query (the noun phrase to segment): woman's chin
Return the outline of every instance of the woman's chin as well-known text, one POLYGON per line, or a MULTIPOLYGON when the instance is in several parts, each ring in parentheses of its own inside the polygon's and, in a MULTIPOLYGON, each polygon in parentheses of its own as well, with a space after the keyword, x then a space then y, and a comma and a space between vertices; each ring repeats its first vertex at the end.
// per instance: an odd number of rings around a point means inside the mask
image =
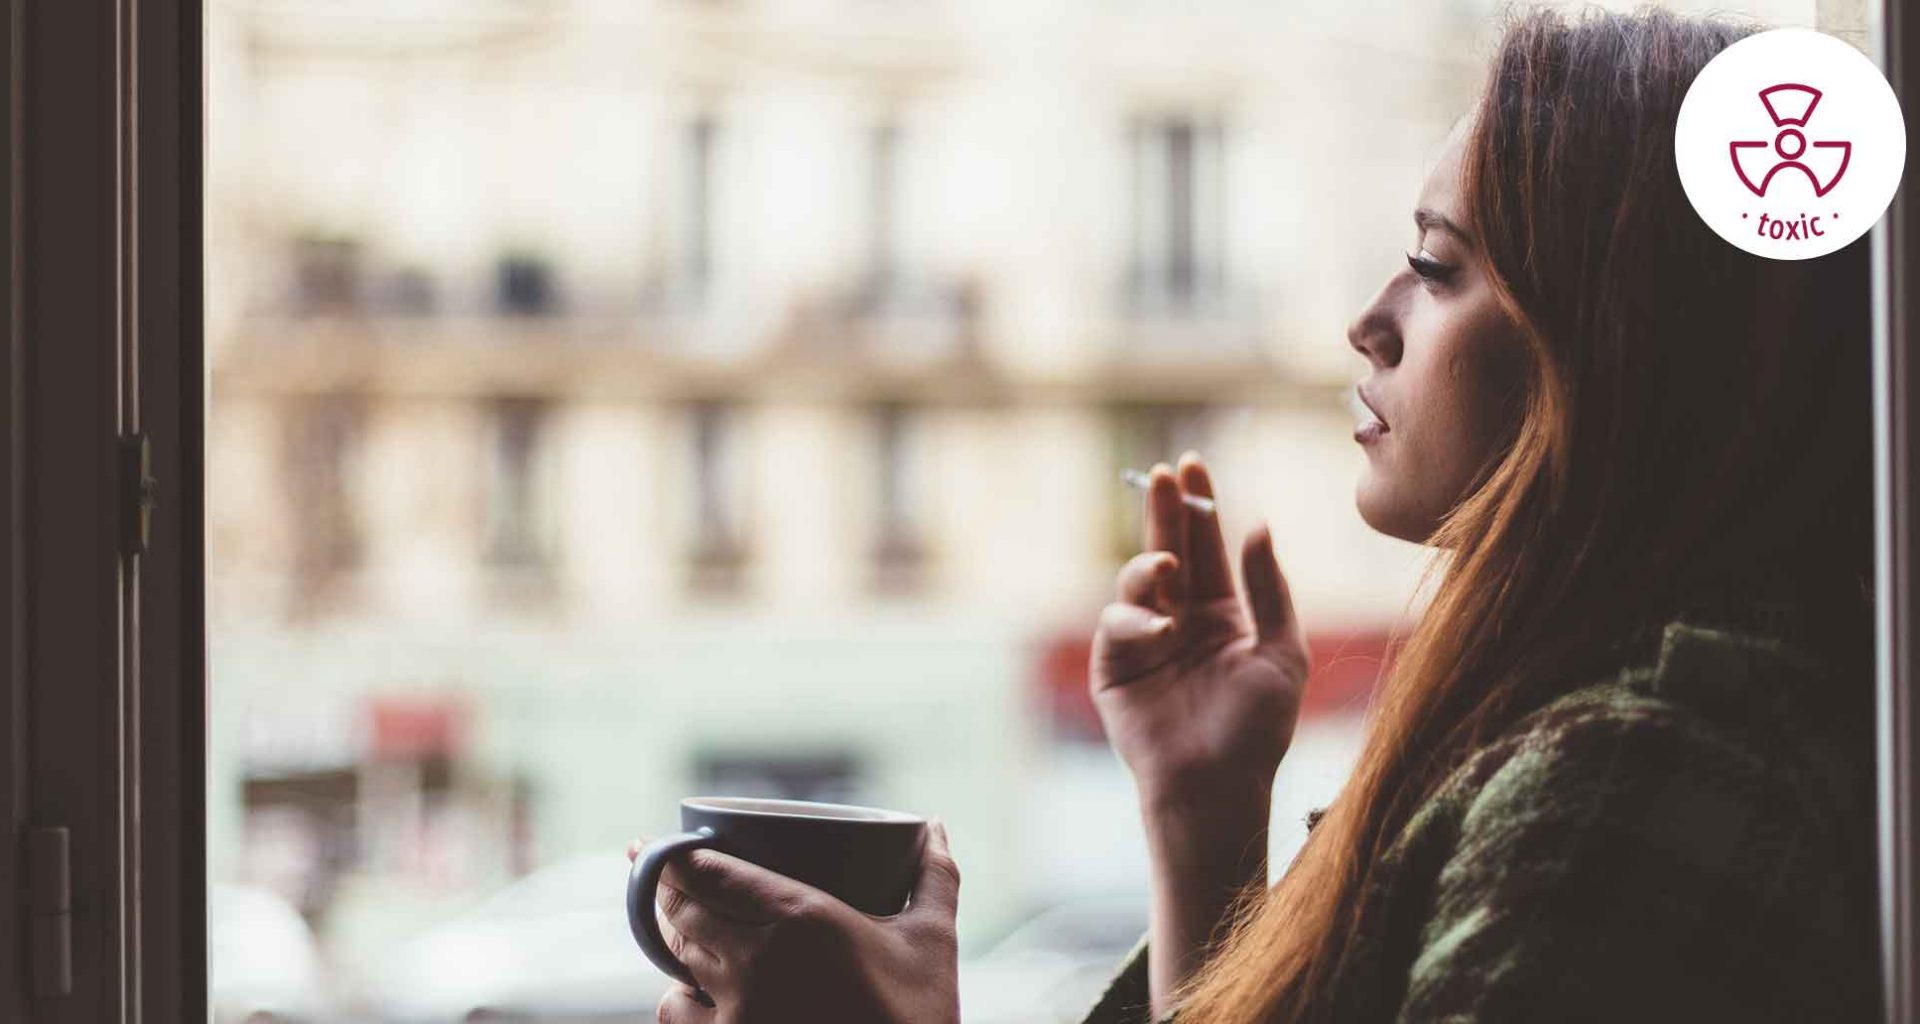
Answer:
POLYGON ((1374 531, 1389 536, 1418 543, 1422 542, 1429 532, 1418 525, 1419 515, 1409 515, 1408 503, 1395 500, 1391 488, 1378 477, 1375 469, 1369 466, 1362 474, 1356 486, 1355 495, 1356 509, 1364 522, 1374 531))
POLYGON ((1371 528, 1379 532, 1387 532, 1384 514, 1387 505, 1382 500, 1380 481, 1375 478, 1374 470, 1370 467, 1363 471, 1355 486, 1355 507, 1362 519, 1371 528))

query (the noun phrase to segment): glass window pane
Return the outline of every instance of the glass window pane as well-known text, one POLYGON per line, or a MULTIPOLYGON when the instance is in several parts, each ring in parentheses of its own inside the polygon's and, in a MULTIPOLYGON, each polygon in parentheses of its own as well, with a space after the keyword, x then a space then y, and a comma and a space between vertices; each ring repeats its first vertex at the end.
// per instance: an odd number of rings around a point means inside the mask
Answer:
MULTIPOLYGON (((461 1020, 480 1010, 647 1020, 666 982, 633 948, 620 899, 628 840, 675 830, 677 800, 700 793, 868 803, 944 818, 969 883, 960 923, 969 1024, 1075 1017, 1145 921, 1145 858, 1130 779, 1106 745, 1087 691, 1090 635, 1119 568, 1142 545, 1141 496, 1121 478, 1196 448, 1209 459, 1229 544, 1268 521, 1318 659, 1304 719, 1276 791, 1273 870, 1282 867, 1352 764, 1366 705, 1428 553, 1366 529, 1351 500, 1363 459, 1344 397, 1364 368, 1345 340, 1347 323, 1404 257, 1408 215, 1430 158, 1479 85, 1492 4, 1197 3, 874 0, 214 0, 208 6, 208 272, 213 998, 217 1019, 461 1020)), ((1811 3, 1755 12, 1804 23, 1811 3)))

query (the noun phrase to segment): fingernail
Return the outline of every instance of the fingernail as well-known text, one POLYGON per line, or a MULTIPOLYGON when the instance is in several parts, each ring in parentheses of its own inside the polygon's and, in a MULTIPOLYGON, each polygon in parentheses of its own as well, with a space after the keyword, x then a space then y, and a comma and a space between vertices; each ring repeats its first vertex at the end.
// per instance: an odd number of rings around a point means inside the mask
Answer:
POLYGON ((1162 635, 1172 630, 1175 624, 1174 618, 1167 616, 1157 616, 1150 624, 1149 628, 1155 635, 1162 635))

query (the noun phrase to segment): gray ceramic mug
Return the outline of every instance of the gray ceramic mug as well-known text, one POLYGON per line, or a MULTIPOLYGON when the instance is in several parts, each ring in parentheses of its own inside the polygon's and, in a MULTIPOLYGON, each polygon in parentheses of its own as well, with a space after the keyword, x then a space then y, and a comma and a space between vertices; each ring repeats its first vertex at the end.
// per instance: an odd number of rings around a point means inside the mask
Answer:
POLYGON ((890 916, 903 910, 919 868, 926 827, 923 817, 870 807, 800 801, 723 797, 689 797, 680 802, 682 833, 654 840, 635 858, 627 884, 627 908, 632 934, 643 953, 666 974, 699 989, 688 968, 668 949, 654 908, 661 872, 670 857, 699 849, 715 849, 815 887, 870 915, 890 916))

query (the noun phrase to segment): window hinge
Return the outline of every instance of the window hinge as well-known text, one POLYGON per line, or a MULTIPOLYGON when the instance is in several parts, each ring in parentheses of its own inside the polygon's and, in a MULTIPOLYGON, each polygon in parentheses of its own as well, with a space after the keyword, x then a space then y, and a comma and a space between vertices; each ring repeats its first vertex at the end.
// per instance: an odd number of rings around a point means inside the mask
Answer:
POLYGON ((158 505, 158 482, 152 475, 151 443, 148 434, 138 433, 121 437, 119 454, 121 510, 121 552, 128 556, 145 552, 149 545, 152 510, 158 505))
POLYGON ((65 827, 31 827, 28 836, 28 885, 27 898, 32 986, 35 996, 68 995, 72 989, 71 893, 69 851, 69 829, 65 827))

